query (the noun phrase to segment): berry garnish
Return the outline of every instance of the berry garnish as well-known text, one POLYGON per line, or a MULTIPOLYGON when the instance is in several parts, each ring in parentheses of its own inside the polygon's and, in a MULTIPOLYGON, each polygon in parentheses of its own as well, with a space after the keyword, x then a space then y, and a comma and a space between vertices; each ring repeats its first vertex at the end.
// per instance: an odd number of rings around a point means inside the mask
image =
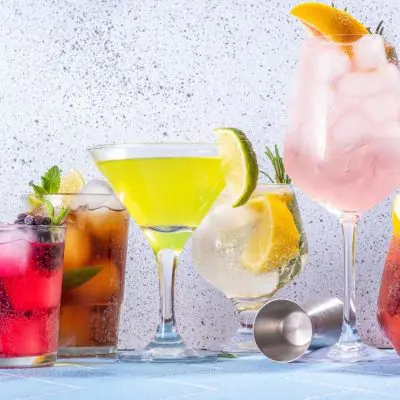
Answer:
POLYGON ((30 215, 27 215, 24 220, 24 224, 27 225, 34 225, 34 216, 30 215))

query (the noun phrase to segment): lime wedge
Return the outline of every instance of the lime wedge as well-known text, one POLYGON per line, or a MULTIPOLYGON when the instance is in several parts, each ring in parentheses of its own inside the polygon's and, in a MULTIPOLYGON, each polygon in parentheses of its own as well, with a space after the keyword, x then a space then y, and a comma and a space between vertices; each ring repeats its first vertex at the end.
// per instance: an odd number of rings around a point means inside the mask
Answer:
POLYGON ((232 207, 238 207, 246 203, 255 189, 257 184, 259 170, 255 153, 250 142, 244 133, 238 129, 234 128, 218 128, 214 130, 218 143, 222 160, 222 164, 225 174, 227 189, 233 197, 232 202, 232 207))
POLYGON ((80 173, 80 172, 74 169, 70 169, 64 176, 62 176, 58 193, 62 194, 69 193, 76 193, 80 192, 84 185, 85 184, 84 179, 80 173))
POLYGON ((99 273, 102 268, 94 266, 92 267, 82 267, 75 269, 68 270, 63 272, 62 290, 72 290, 80 286, 88 281, 92 278, 99 273))

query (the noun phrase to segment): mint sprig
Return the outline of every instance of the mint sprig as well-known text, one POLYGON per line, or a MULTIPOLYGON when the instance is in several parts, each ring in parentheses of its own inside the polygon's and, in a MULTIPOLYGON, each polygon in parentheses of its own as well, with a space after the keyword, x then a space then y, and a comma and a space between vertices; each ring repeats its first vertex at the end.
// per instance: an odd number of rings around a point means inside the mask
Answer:
POLYGON ((51 221, 51 225, 60 225, 70 210, 69 207, 61 207, 61 209, 57 214, 54 207, 50 201, 45 198, 46 195, 57 194, 59 190, 61 181, 61 171, 58 166, 54 165, 46 171, 42 177, 41 175, 41 183, 39 186, 31 181, 30 180, 29 185, 33 190, 35 199, 39 207, 43 207, 46 211, 51 221))

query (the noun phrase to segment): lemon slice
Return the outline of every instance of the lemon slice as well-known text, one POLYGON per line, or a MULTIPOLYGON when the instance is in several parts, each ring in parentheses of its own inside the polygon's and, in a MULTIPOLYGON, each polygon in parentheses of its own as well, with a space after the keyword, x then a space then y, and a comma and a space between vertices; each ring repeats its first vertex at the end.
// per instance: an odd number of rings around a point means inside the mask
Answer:
POLYGON ((245 247, 240 260, 242 266, 254 274, 259 274, 269 272, 283 266, 299 254, 300 233, 297 228, 292 214, 287 204, 287 198, 279 195, 271 194, 264 194, 250 199, 246 206, 258 213, 258 221, 255 226, 254 231, 245 247))
POLYGON ((392 218, 393 230, 393 234, 396 236, 400 236, 400 194, 397 194, 395 198, 393 205, 392 218))
POLYGON ((233 197, 232 202, 232 207, 237 207, 245 204, 252 194, 257 184, 259 170, 255 153, 250 142, 244 133, 238 129, 234 128, 219 128, 214 130, 214 132, 217 138, 224 171, 227 188, 230 193, 233 197))
POLYGON ((62 176, 58 193, 61 194, 72 193, 76 193, 80 192, 84 185, 85 184, 84 179, 80 173, 80 172, 74 169, 70 169, 64 176, 62 176))
POLYGON ((37 195, 33 194, 32 194, 28 196, 27 200, 29 212, 33 212, 37 210, 43 206, 43 202, 42 199, 38 198, 37 195))
POLYGON ((291 11, 291 14, 301 21, 310 32, 315 36, 323 36, 335 42, 344 43, 353 42, 360 38, 361 36, 369 33, 368 29, 363 24, 350 14, 343 10, 341 10, 326 4, 311 2, 307 2, 296 5, 291 11))

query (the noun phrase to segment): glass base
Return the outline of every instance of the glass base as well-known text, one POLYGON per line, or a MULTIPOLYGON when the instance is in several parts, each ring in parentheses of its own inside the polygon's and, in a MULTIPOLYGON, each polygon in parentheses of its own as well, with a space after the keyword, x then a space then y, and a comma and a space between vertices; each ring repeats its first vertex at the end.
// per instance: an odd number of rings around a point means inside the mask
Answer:
POLYGON ((343 344, 337 343, 336 345, 320 349, 313 352, 309 352, 296 362, 315 363, 333 363, 331 362, 344 363, 371 362, 376 361, 380 362, 398 360, 398 356, 392 353, 389 353, 367 345, 361 342, 356 342, 353 344, 343 344))
POLYGON ((96 357, 100 356, 109 357, 115 357, 117 350, 115 346, 104 346, 92 347, 86 346, 88 347, 60 347, 58 350, 58 357, 68 358, 85 357, 96 357))
POLYGON ((141 350, 131 351, 123 351, 118 354, 118 361, 123 362, 143 362, 166 363, 189 363, 212 362, 217 361, 217 353, 206 351, 189 349, 183 346, 154 346, 150 345, 141 350))
POLYGON ((238 333, 226 342, 222 344, 219 348, 220 351, 229 353, 241 356, 256 354, 261 353, 255 342, 254 338, 253 333, 238 333))
POLYGON ((37 356, 15 357, 0 357, 0 368, 31 368, 46 367, 54 365, 57 359, 57 353, 48 353, 41 355, 37 356))

